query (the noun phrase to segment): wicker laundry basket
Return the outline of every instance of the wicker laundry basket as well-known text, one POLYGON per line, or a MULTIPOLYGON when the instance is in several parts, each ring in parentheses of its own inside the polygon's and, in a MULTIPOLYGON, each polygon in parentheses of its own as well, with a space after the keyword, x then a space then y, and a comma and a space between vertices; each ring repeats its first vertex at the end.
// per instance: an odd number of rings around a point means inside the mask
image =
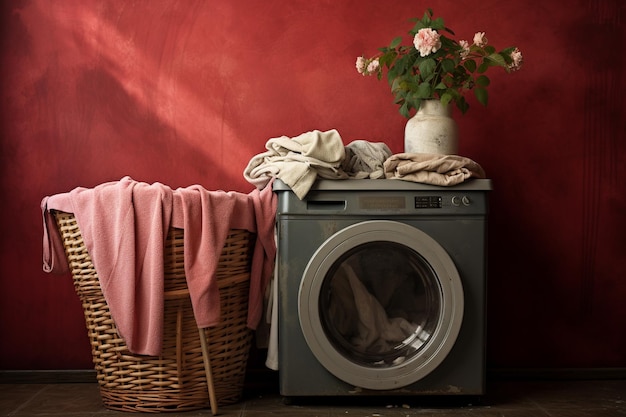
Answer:
POLYGON ((252 334, 247 327, 247 315, 252 241, 250 233, 244 230, 231 230, 221 255, 217 273, 221 304, 221 322, 219 326, 199 330, 194 317, 184 272, 183 251, 183 230, 171 228, 168 234, 164 255, 165 278, 164 287, 165 292, 163 348, 161 356, 156 357, 132 354, 119 336, 100 287, 97 273, 88 254, 73 213, 53 212, 63 240, 76 291, 82 303, 101 395, 105 407, 113 410, 139 412, 177 412, 210 407, 215 414, 218 406, 235 403, 241 399, 252 334))

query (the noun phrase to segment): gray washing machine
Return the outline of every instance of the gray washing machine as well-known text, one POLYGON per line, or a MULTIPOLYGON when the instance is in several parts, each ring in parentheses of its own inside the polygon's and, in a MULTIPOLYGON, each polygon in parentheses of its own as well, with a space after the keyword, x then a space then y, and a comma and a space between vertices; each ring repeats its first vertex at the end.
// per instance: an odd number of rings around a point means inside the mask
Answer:
POLYGON ((278 356, 280 391, 286 397, 320 396, 435 395, 479 396, 485 393, 486 238, 489 180, 474 179, 453 187, 440 187, 397 180, 378 180, 319 180, 303 200, 299 200, 287 185, 278 180, 273 183, 278 199, 277 224, 278 356))

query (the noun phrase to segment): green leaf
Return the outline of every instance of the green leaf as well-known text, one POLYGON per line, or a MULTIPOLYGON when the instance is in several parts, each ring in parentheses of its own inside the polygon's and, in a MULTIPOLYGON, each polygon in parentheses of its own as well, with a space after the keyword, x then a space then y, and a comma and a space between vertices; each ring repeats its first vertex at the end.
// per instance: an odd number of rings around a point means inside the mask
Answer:
POLYGON ((449 104, 453 99, 453 95, 447 92, 443 94, 442 93, 440 100, 443 106, 445 106, 449 104))
POLYGON ((443 18, 439 17, 431 22, 431 27, 436 30, 441 30, 445 28, 445 26, 443 18))
POLYGON ((489 86, 490 82, 489 78, 488 77, 484 75, 479 75, 481 76, 477 77, 475 81, 477 85, 481 87, 485 87, 489 86))
POLYGON ((425 82, 420 84, 415 92, 415 97, 418 98, 423 99, 427 99, 432 97, 432 93, 431 86, 429 83, 425 82))
POLYGON ((488 93, 486 89, 484 88, 475 88, 474 90, 475 96, 478 102, 482 104, 484 106, 486 106, 488 102, 488 93))
POLYGON ((422 100, 423 99, 414 99, 416 100, 412 101, 409 107, 412 108, 417 109, 421 106, 422 100))
POLYGON ((401 106, 399 110, 400 114, 405 117, 408 118, 410 117, 408 103, 406 102, 404 102, 401 106))
POLYGON ((419 63, 418 68, 422 78, 424 79, 434 74, 436 67, 436 61, 433 59, 426 59, 419 63))
POLYGON ((425 24, 430 24, 431 18, 433 16, 433 12, 431 8, 427 8, 427 9, 424 14, 422 20, 425 24))
POLYGON ((462 113, 465 114, 469 108, 469 102, 468 104, 463 96, 459 96, 455 101, 457 106, 462 113))
POLYGON ((506 66, 506 62, 503 56, 497 53, 494 53, 490 55, 486 57, 485 56, 485 61, 488 61, 490 65, 497 65, 505 67, 506 66))
POLYGON ((420 81, 419 77, 414 77, 408 76, 407 78, 406 76, 406 81, 404 84, 405 87, 408 95, 417 90, 419 87, 421 81, 420 81))
POLYGON ((482 73, 486 72, 489 67, 489 64, 485 58, 477 70, 477 72, 482 74, 482 73))
POLYGON ((395 98, 394 103, 396 104, 400 104, 404 103, 406 94, 406 91, 402 90, 396 90, 394 98, 395 98))
POLYGON ((392 91, 393 91, 396 89, 395 87, 398 82, 398 77, 392 72, 394 71, 389 70, 387 74, 387 80, 392 91))
POLYGON ((455 67, 455 63, 452 59, 446 58, 441 61, 441 65, 443 72, 451 73, 454 71, 455 67))
POLYGON ((391 51, 385 53, 379 57, 379 62, 381 66, 385 66, 389 68, 398 55, 395 51, 391 51))
POLYGON ((402 56, 396 60, 395 69, 396 70, 398 75, 402 75, 408 72, 408 70, 412 65, 412 60, 410 56, 408 55, 404 55, 402 56))
POLYGON ((393 92, 397 91, 400 87, 400 79, 398 78, 393 78, 395 79, 390 79, 388 80, 390 85, 391 91, 393 92))
POLYGON ((464 62, 464 67, 471 73, 473 73, 476 69, 476 65, 477 67, 476 61, 472 59, 469 59, 464 62))
POLYGON ((399 45, 400 45, 402 41, 402 37, 395 37, 391 42, 389 46, 389 48, 394 49, 399 45))

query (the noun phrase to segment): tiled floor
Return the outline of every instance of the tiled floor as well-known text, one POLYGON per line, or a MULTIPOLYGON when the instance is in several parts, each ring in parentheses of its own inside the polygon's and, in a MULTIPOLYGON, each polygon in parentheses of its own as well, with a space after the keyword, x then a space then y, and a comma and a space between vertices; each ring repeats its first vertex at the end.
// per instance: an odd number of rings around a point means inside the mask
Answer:
MULTIPOLYGON (((422 398, 382 398, 372 401, 366 398, 343 400, 323 398, 288 405, 278 394, 271 392, 246 392, 241 403, 220 408, 217 413, 222 416, 258 417, 262 416, 307 417, 319 416, 330 417, 370 417, 443 416, 484 417, 509 416, 514 417, 577 417, 626 416, 626 380, 604 380, 600 381, 496 381, 488 383, 488 393, 479 404, 422 403, 422 398)), ((124 413, 107 410, 102 406, 97 385, 90 383, 60 383, 56 384, 0 384, 0 416, 47 416, 88 417, 138 415, 137 413, 124 413)), ((180 413, 168 413, 167 416, 211 416, 210 409, 180 413)))

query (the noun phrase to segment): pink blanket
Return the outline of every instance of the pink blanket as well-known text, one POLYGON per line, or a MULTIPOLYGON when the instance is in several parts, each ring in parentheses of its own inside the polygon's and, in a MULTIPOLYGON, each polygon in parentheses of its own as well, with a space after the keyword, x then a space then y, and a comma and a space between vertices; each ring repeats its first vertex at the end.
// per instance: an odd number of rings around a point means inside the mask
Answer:
POLYGON ((44 270, 48 272, 67 272, 67 265, 60 236, 49 210, 56 209, 74 214, 100 279, 103 292, 121 335, 132 352, 156 356, 161 352, 163 325, 163 246, 169 226, 185 228, 185 268, 195 316, 199 327, 207 327, 219 323, 219 293, 214 277, 221 250, 230 228, 242 228, 258 234, 252 264, 248 320, 248 327, 255 329, 262 314, 264 290, 271 276, 275 254, 274 229, 276 198, 270 187, 260 192, 256 190, 248 194, 206 190, 198 185, 173 191, 168 187, 158 183, 151 185, 134 181, 126 176, 118 182, 105 183, 92 189, 78 188, 68 193, 43 198, 42 211, 44 219, 44 270))
POLYGON ((183 223, 180 227, 184 228, 185 270, 195 315, 199 327, 207 327, 215 325, 219 322, 219 292, 215 280, 207 280, 206 277, 213 277, 216 271, 220 254, 230 229, 246 229, 257 234, 252 261, 248 319, 248 326, 255 329, 262 316, 264 290, 272 274, 276 248, 274 240, 274 230, 276 206, 276 197, 269 186, 262 191, 254 190, 248 195, 234 192, 207 191, 198 185, 182 189, 176 189, 175 202, 181 201, 181 210, 183 223), (217 308, 205 308, 213 305, 217 308))

